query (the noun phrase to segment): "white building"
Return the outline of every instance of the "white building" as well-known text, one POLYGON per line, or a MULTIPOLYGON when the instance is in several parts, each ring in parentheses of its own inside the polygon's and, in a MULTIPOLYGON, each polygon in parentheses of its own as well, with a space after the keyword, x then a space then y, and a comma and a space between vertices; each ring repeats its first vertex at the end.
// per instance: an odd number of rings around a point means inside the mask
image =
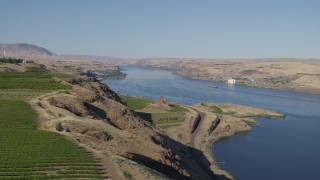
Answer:
POLYGON ((228 79, 227 83, 230 84, 235 84, 236 82, 236 80, 232 78, 230 79, 228 79))

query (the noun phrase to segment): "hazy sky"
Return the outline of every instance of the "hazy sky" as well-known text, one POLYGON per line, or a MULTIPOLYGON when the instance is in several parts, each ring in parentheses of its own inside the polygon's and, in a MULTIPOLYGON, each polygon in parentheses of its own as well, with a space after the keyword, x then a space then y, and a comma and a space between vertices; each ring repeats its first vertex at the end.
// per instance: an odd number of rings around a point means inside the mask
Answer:
POLYGON ((320 0, 188 0, 58 0, 0 0, 0 43, 29 43, 39 45, 59 54, 77 54, 104 55, 126 57, 192 57, 215 58, 286 57, 320 57, 320 0))

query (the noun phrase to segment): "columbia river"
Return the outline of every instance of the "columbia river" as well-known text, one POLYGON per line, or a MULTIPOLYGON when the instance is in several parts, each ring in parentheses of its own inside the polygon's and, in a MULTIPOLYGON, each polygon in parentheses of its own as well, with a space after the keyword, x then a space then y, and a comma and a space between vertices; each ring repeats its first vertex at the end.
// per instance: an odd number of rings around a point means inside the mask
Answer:
POLYGON ((120 80, 109 80, 105 81, 109 87, 118 93, 136 96, 141 96, 153 99, 157 99, 161 96, 165 96, 168 100, 186 104, 192 104, 204 102, 227 103, 233 103, 266 109, 276 111, 285 114, 287 118, 275 119, 258 118, 260 126, 253 126, 253 130, 247 133, 239 134, 230 138, 224 139, 213 144, 213 153, 221 168, 228 171, 238 180, 271 180, 297 179, 319 180, 320 174, 320 95, 311 94, 281 90, 268 89, 239 86, 231 86, 224 83, 200 80, 196 80, 175 76, 170 71, 144 69, 136 67, 124 66, 122 71, 128 74, 126 79, 120 80), (216 86, 219 88, 210 88, 207 86, 216 86))

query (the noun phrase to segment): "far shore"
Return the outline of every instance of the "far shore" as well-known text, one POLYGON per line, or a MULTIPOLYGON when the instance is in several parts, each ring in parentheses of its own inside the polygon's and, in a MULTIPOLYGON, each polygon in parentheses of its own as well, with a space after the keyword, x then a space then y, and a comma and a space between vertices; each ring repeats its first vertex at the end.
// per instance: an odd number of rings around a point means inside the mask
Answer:
MULTIPOLYGON (((311 94, 320 95, 320 89, 316 89, 300 88, 296 88, 290 87, 292 88, 286 87, 275 87, 265 86, 253 84, 242 84, 236 83, 235 86, 253 87, 256 88, 270 89, 279 90, 283 90, 295 92, 311 94)), ((223 81, 219 81, 211 79, 203 78, 192 77, 180 75, 175 73, 172 74, 174 74, 181 77, 188 78, 196 80, 204 80, 214 82, 226 83, 227 85, 227 82, 223 81)))
POLYGON ((194 79, 207 80, 215 82, 226 82, 230 78, 234 78, 236 81, 236 85, 247 86, 261 88, 265 88, 287 90, 306 93, 316 94, 320 94, 320 60, 316 59, 312 60, 306 59, 250 59, 241 61, 237 61, 218 59, 219 60, 212 59, 204 60, 180 59, 180 61, 175 61, 163 59, 151 59, 129 63, 132 65, 144 68, 159 69, 167 70, 178 76, 194 79))

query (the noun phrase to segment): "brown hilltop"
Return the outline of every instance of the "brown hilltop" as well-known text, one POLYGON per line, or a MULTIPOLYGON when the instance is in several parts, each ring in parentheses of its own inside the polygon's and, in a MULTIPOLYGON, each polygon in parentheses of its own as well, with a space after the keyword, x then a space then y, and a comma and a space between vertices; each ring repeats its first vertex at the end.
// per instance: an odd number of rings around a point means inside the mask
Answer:
POLYGON ((171 108, 167 100, 164 96, 160 96, 158 100, 155 103, 151 104, 146 107, 145 108, 145 109, 154 110, 170 110, 171 108))
POLYGON ((5 55, 9 57, 26 56, 41 56, 45 55, 48 56, 52 56, 53 54, 52 52, 46 49, 45 48, 30 44, 22 43, 18 44, 0 44, 0 48, 1 56, 5 55))

